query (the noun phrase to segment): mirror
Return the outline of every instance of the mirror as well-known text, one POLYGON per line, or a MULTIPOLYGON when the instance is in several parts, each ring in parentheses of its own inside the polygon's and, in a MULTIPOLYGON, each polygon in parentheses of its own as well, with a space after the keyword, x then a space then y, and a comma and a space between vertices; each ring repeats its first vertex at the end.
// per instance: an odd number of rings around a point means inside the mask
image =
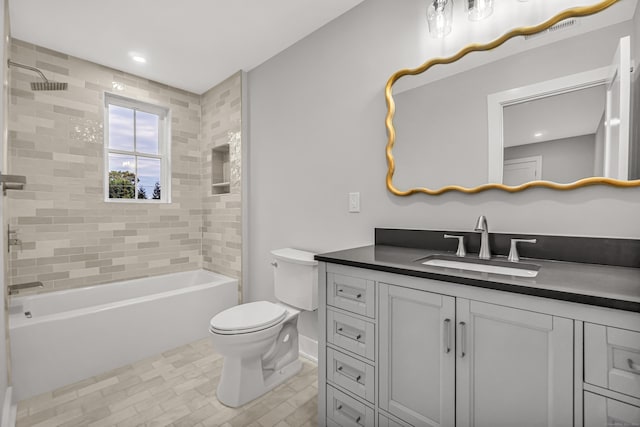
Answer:
MULTIPOLYGON (((503 156, 502 176, 496 176, 494 181, 513 186, 536 180, 543 180, 561 183, 568 183, 595 176, 604 176, 604 152, 606 93, 607 86, 603 83, 596 86, 574 90, 569 92, 549 95, 533 100, 520 102, 502 107, 503 115, 502 125, 503 143, 501 148, 503 156)), ((488 179, 492 181, 490 170, 488 179)), ((490 129, 493 123, 489 122, 490 129)))
POLYGON ((607 184, 619 186, 640 186, 640 145, 637 119, 630 112, 633 101, 638 104, 640 96, 631 97, 633 89, 640 95, 640 82, 631 71, 631 57, 640 47, 633 45, 632 37, 640 36, 640 13, 636 13, 638 0, 608 0, 592 6, 570 9, 536 26, 519 28, 485 45, 469 45, 454 56, 434 59, 415 69, 400 70, 390 78, 386 88, 388 111, 386 124, 388 132, 387 157, 388 161, 387 188, 397 196, 417 193, 438 194, 453 190, 472 193, 494 188, 512 192, 536 186, 558 189, 570 189, 592 184, 607 184))

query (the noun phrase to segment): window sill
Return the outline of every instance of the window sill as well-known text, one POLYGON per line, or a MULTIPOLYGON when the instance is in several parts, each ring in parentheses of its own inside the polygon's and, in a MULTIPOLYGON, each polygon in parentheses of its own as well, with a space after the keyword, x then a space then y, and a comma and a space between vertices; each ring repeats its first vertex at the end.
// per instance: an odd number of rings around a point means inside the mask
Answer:
POLYGON ((120 204, 124 203, 133 204, 170 204, 171 202, 170 200, 146 199, 104 199, 104 203, 111 203, 120 204))

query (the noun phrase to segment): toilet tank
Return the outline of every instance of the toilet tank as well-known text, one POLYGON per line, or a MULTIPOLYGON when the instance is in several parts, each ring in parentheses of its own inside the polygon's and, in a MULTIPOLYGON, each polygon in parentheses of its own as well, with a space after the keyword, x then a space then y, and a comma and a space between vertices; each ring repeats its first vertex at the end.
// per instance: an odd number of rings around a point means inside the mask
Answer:
POLYGON ((318 262, 314 260, 314 253, 290 248, 286 248, 270 251, 274 258, 273 268, 274 272, 274 285, 275 297, 280 301, 284 303, 303 310, 312 311, 318 308, 317 286, 318 274, 317 268, 318 262))

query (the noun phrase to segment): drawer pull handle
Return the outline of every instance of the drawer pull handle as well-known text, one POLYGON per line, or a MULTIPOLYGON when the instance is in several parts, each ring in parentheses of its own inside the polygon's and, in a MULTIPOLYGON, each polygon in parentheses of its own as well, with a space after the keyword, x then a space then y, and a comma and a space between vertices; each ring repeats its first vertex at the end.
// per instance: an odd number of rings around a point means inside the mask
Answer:
POLYGON ((345 367, 341 366, 338 366, 337 370, 341 372, 342 375, 350 379, 355 382, 360 383, 360 378, 361 380, 362 376, 361 374, 355 375, 348 374, 346 370, 342 369, 345 367))
POLYGON ((341 412, 345 417, 350 419, 354 421, 356 424, 360 425, 361 415, 353 415, 345 410, 346 408, 343 409, 343 405, 341 403, 337 405, 336 410, 341 412))
POLYGON ((447 318, 447 319, 444 320, 444 339, 445 353, 450 353, 451 349, 451 333, 450 329, 451 325, 451 320, 447 318))
POLYGON ((359 341, 362 337, 362 334, 358 333, 351 335, 347 334, 346 331, 344 331, 343 327, 339 327, 338 326, 337 331, 340 332, 340 335, 344 336, 353 340, 359 341))
POLYGON ((636 364, 633 360, 629 358, 627 361, 630 369, 639 373, 640 373, 640 365, 636 364))
POLYGON ((353 294, 345 291, 344 288, 339 288, 338 291, 339 293, 343 294, 343 297, 346 297, 350 299, 359 299, 362 297, 362 293, 358 292, 358 293, 353 294))

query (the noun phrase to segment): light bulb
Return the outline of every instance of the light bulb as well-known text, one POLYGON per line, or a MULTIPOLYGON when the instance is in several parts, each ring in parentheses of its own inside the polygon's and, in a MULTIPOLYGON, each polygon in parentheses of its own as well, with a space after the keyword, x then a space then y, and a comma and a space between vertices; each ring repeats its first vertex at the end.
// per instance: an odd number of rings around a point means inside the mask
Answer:
POLYGON ((431 0, 427 8, 427 19, 430 33, 432 37, 442 38, 451 32, 452 26, 452 22, 453 0, 431 0))
POLYGON ((469 20, 473 21, 477 21, 486 18, 492 14, 493 10, 493 0, 464 0, 465 2, 469 20))

